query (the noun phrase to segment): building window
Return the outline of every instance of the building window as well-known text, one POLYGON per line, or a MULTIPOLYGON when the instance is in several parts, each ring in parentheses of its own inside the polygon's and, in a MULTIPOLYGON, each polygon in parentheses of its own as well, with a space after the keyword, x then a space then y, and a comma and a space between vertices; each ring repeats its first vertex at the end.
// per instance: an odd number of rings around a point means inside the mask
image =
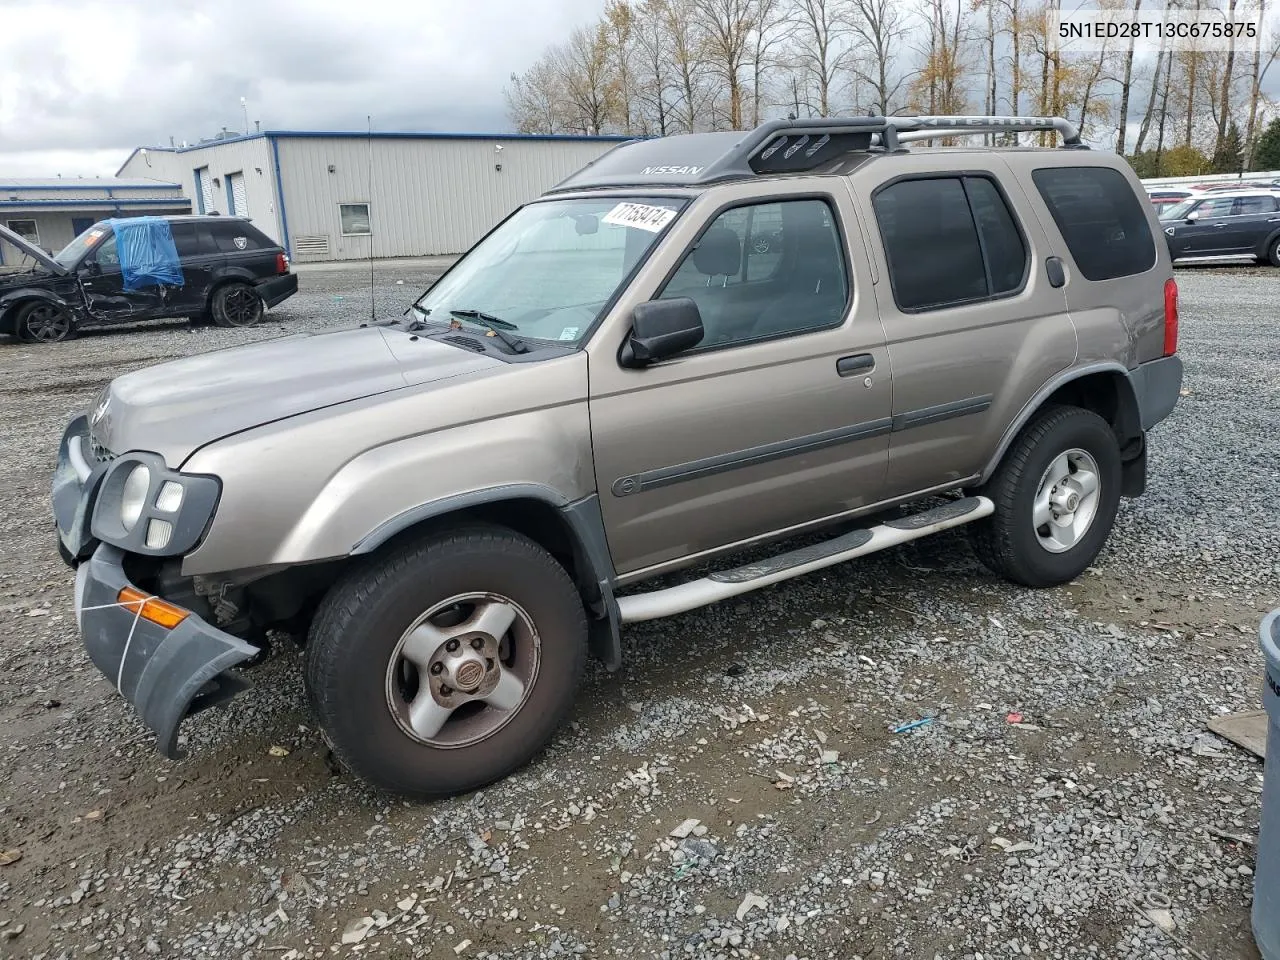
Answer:
POLYGON ((362 236, 371 234, 369 203, 351 203, 349 204, 339 204, 341 224, 341 231, 344 236, 362 236))
POLYGON ((7 221, 8 228, 28 242, 34 245, 38 245, 40 241, 37 224, 34 219, 12 219, 7 221))

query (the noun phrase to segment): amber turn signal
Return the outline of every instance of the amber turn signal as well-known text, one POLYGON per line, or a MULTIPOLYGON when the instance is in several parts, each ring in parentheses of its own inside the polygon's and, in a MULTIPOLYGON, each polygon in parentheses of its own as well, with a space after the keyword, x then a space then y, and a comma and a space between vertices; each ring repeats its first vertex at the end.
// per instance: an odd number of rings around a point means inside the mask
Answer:
POLYGON ((117 602, 135 612, 139 612, 141 618, 168 629, 174 629, 189 616, 189 612, 181 608, 131 587, 125 587, 118 593, 117 602))

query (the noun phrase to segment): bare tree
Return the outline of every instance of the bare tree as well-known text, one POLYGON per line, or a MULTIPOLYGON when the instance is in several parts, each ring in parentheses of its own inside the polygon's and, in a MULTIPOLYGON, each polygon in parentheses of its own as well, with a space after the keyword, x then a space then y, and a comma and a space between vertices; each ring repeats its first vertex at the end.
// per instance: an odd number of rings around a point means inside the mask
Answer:
POLYGON ((635 87, 636 108, 640 116, 640 133, 667 135, 672 110, 671 101, 675 94, 672 43, 665 26, 662 0, 647 0, 634 9, 634 38, 637 81, 635 87))
MULTIPOLYGON (((1123 78, 1121 82, 1119 115, 1116 152, 1122 156, 1125 155, 1127 128, 1132 80, 1136 37, 1130 37, 1124 60, 1124 67, 1123 78)), ((1136 15, 1140 10, 1142 0, 1134 0, 1133 9, 1136 15)))
POLYGON ((852 42, 860 53, 850 58, 853 79, 870 87, 875 100, 874 108, 887 115, 892 113, 907 77, 897 69, 903 40, 907 30, 907 14, 898 0, 851 0, 849 14, 849 31, 852 42))
POLYGON ((707 61, 707 42, 694 6, 695 0, 661 0, 664 21, 671 45, 672 63, 675 73, 678 93, 676 116, 681 127, 688 132, 699 129, 713 96, 704 80, 707 61))
POLYGON ((751 0, 693 0, 693 6, 706 38, 709 68, 721 82, 728 97, 725 119, 728 129, 740 129, 744 122, 744 69, 748 61, 752 36, 756 28, 757 4, 751 0))
POLYGON ((815 108, 818 116, 829 116, 831 112, 831 95, 838 75, 848 54, 848 47, 843 41, 849 30, 848 0, 796 0, 794 34, 797 67, 805 77, 806 89, 811 85, 816 96, 815 108))
POLYGON ((511 74, 511 85, 506 92, 508 113, 517 132, 550 134, 567 131, 563 108, 564 96, 561 79, 548 54, 544 56, 521 76, 511 74))
MULTIPOLYGON (((1215 153, 1220 150, 1227 132, 1231 111, 1230 103, 1235 64, 1235 36, 1233 32, 1228 39, 1228 48, 1220 81, 1219 97, 1220 109, 1217 115, 1217 134, 1215 142, 1215 153)), ((1228 0, 1227 23, 1234 23, 1237 0, 1228 0)))
POLYGON ((632 8, 625 0, 610 0, 604 11, 601 24, 603 39, 608 49, 607 68, 610 72, 613 98, 619 125, 625 133, 634 133, 632 112, 634 104, 634 73, 636 17, 632 8))
POLYGON ((603 24, 574 29, 567 43, 553 50, 552 62, 561 77, 568 102, 573 112, 573 129, 584 134, 595 135, 605 132, 614 114, 616 99, 609 74, 609 45, 603 24))

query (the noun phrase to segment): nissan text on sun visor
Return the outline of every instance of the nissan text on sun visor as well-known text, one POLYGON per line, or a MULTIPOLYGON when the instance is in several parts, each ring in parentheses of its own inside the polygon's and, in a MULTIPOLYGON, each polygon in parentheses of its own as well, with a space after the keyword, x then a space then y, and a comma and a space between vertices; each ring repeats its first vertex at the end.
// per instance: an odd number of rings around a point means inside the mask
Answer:
POLYGON ((166 219, 157 217, 136 218, 108 220, 117 242, 117 249, 125 292, 157 286, 182 287, 184 282, 182 271, 169 223, 166 219))

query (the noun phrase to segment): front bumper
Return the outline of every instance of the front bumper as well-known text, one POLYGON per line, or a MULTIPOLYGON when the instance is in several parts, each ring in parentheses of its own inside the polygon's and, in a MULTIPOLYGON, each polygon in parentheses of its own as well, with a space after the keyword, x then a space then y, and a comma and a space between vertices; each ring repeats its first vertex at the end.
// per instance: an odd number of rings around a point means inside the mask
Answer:
POLYGON ((119 604, 120 591, 131 585, 123 567, 125 552, 103 543, 76 570, 75 607, 82 640, 91 660, 128 700, 147 726, 156 734, 158 750, 169 759, 179 759, 185 754, 177 749, 180 723, 195 712, 223 703, 247 689, 249 684, 229 669, 259 654, 259 648, 216 628, 192 613, 171 630, 142 618, 137 607, 119 604))
POLYGON ((298 276, 294 273, 287 273, 266 280, 258 281, 255 285, 255 289, 264 302, 267 308, 272 308, 297 292, 298 288, 298 276))

